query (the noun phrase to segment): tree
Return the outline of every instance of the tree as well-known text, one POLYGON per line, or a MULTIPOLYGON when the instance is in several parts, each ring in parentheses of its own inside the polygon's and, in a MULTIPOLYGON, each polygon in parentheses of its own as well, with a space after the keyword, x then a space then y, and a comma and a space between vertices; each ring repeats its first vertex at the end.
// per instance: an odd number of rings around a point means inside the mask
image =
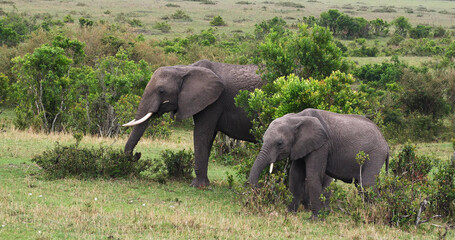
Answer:
POLYGON ((286 76, 292 74, 305 78, 312 77, 318 79, 328 76, 335 70, 346 71, 349 67, 347 61, 342 58, 342 52, 335 44, 331 33, 328 28, 321 27, 316 25, 312 28, 308 29, 307 25, 301 25, 298 33, 289 32, 283 36, 283 35, 273 31, 267 35, 263 43, 258 47, 260 56, 253 61, 261 67, 260 71, 264 79, 270 82, 282 76, 286 76))
POLYGON ((265 36, 272 32, 272 31, 282 35, 286 32, 285 26, 287 25, 286 21, 281 18, 277 17, 275 17, 271 19, 266 21, 263 21, 259 24, 255 24, 255 28, 254 32, 256 37, 256 39, 263 40, 265 36))
POLYGON ((402 16, 401 16, 397 18, 391 23, 395 26, 395 34, 402 35, 400 36, 406 37, 408 33, 408 30, 412 27, 408 19, 402 16))
POLYGON ((410 28, 409 31, 409 36, 412 38, 417 39, 421 38, 425 38, 429 37, 430 33, 432 29, 432 27, 428 26, 420 25, 418 25, 414 28, 410 28))
POLYGON ((225 26, 227 25, 224 21, 221 16, 215 16, 211 22, 210 23, 211 26, 225 26))
POLYGON ((7 100, 9 93, 8 95, 9 84, 9 80, 7 76, 2 73, 0 73, 0 105, 6 100, 7 100))
POLYGON ((382 19, 378 18, 377 19, 370 21, 371 30, 371 34, 376 36, 380 36, 385 35, 388 33, 388 29, 390 25, 388 22, 382 19))
POLYGON ((236 104, 244 109, 252 119, 253 125, 253 132, 259 141, 269 123, 274 119, 290 112, 298 112, 309 107, 347 113, 360 112, 363 107, 364 103, 360 96, 352 90, 350 86, 354 81, 353 77, 342 72, 348 70, 348 62, 342 58, 342 52, 333 41, 333 37, 328 28, 322 27, 316 25, 310 29, 305 25, 301 25, 298 33, 287 32, 283 35, 272 30, 265 38, 264 42, 259 47, 259 57, 254 61, 259 65, 262 78, 268 82, 262 89, 258 89, 253 92, 243 91, 236 98, 236 104))
POLYGON ((304 79, 292 74, 278 78, 275 82, 269 83, 267 88, 261 89, 257 89, 253 92, 243 91, 236 97, 236 104, 244 109, 252 120, 253 126, 252 131, 256 139, 260 140, 271 121, 288 113, 292 113, 299 112, 307 108, 314 108, 341 113, 361 113, 368 108, 368 103, 364 98, 363 93, 356 92, 350 87, 355 80, 351 75, 343 73, 339 71, 334 71, 331 75, 321 80, 317 80, 312 78, 304 79))
POLYGON ((27 54, 22 57, 17 57, 12 60, 14 63, 13 72, 17 75, 18 79, 14 86, 15 91, 14 96, 18 104, 16 108, 17 120, 16 125, 21 129, 31 126, 46 132, 50 132, 58 130, 61 119, 61 115, 67 110, 67 95, 70 85, 70 80, 68 77, 68 71, 72 60, 66 56, 63 48, 44 45, 34 50, 33 54, 27 54))

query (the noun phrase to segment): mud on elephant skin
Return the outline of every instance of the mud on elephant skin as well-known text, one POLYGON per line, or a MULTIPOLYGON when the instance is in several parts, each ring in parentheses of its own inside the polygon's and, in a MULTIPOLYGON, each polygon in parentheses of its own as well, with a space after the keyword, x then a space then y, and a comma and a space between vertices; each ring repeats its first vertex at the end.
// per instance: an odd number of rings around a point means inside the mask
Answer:
POLYGON ((174 118, 174 113, 177 121, 192 117, 194 121, 194 134, 195 170, 196 176, 191 185, 195 187, 201 187, 208 186, 207 170, 208 160, 213 141, 219 130, 232 138, 254 142, 254 138, 249 132, 252 125, 245 112, 234 105, 234 98, 241 89, 251 91, 263 85, 260 78, 256 73, 258 67, 254 65, 236 65, 213 62, 202 60, 190 65, 185 65, 161 67, 155 71, 145 89, 134 120, 122 126, 134 127, 125 147, 125 152, 132 153, 134 148, 142 136, 148 125, 150 118, 158 117, 169 111, 174 118))
POLYGON ((322 203, 319 197, 333 178, 349 183, 354 179, 357 184, 360 179, 360 166, 356 162, 356 154, 363 150, 370 158, 362 167, 362 186, 372 186, 384 163, 388 166, 389 147, 385 139, 376 125, 366 118, 358 115, 340 114, 314 109, 306 109, 299 113, 286 115, 273 121, 269 126, 263 137, 263 145, 250 172, 249 181, 253 186, 257 186, 260 173, 266 166, 275 162, 289 157, 292 162, 289 177, 289 187, 294 199, 287 208, 291 211, 296 211, 302 200, 308 200, 312 214, 312 218, 317 218, 322 203))

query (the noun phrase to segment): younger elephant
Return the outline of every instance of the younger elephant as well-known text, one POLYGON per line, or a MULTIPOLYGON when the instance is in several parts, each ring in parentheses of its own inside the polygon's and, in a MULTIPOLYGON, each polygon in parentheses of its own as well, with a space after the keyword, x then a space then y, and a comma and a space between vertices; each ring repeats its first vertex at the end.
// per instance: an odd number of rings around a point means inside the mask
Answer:
POLYGON ((299 113, 286 115, 273 121, 265 132, 263 139, 263 145, 260 152, 255 161, 250 173, 249 180, 250 184, 257 186, 260 173, 267 165, 288 157, 292 160, 290 175, 289 187, 294 199, 288 207, 289 211, 296 211, 302 199, 307 193, 312 215, 315 220, 322 205, 320 196, 324 189, 331 181, 330 177, 349 183, 354 179, 355 183, 360 183, 360 167, 356 160, 356 156, 361 150, 369 155, 369 159, 362 165, 362 186, 372 186, 385 161, 388 169, 389 147, 378 127, 372 122, 366 118, 358 115, 339 114, 315 109, 307 109, 299 113))

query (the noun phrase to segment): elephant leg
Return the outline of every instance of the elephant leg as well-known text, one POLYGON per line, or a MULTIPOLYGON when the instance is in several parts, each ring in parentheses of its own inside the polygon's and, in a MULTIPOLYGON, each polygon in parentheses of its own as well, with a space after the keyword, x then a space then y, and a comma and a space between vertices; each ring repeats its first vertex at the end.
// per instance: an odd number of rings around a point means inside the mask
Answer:
POLYGON ((194 129, 193 139, 194 143, 195 165, 194 167, 196 178, 192 181, 191 186, 196 187, 204 187, 209 186, 210 182, 207 176, 208 161, 212 145, 217 132, 216 129, 217 119, 218 118, 214 119, 207 114, 198 114, 193 117, 195 126, 194 129))
POLYGON ((289 189, 293 196, 293 200, 292 201, 288 206, 288 211, 292 212, 296 212, 298 210, 300 203, 302 199, 305 199, 305 187, 304 189, 305 181, 305 162, 302 160, 295 160, 297 161, 292 161, 292 162, 289 175, 289 189))
POLYGON ((331 192, 327 190, 327 188, 331 183, 333 180, 333 178, 332 178, 327 175, 325 175, 323 179, 323 195, 325 199, 325 201, 323 203, 323 208, 329 210, 330 210, 330 206, 329 206, 331 194, 331 192))
POLYGON ((363 165, 362 170, 362 187, 367 187, 374 186, 376 182, 376 180, 380 173, 382 167, 387 157, 387 153, 378 153, 372 152, 374 153, 369 153, 370 160, 363 165))
POLYGON ((325 172, 327 160, 328 153, 327 152, 327 145, 325 145, 317 150, 311 153, 305 158, 306 172, 306 180, 308 191, 310 205, 310 209, 312 212, 312 219, 318 219, 318 214, 323 204, 320 197, 323 192, 323 187, 324 179, 326 176, 325 172))

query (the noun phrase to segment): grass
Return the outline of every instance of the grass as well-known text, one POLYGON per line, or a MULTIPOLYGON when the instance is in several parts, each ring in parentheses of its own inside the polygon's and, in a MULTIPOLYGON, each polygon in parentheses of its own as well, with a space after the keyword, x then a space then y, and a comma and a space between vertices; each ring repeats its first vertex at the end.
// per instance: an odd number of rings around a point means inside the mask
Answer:
POLYGON ((289 24, 297 23, 304 16, 317 16, 330 9, 338 9, 356 17, 363 17, 369 20, 381 18, 390 22, 398 16, 404 16, 410 20, 413 25, 420 24, 441 25, 447 27, 453 26, 453 15, 455 11, 451 1, 402 0, 391 2, 386 4, 372 0, 364 0, 360 2, 356 0, 350 0, 302 1, 272 1, 254 0, 248 1, 249 5, 239 4, 237 0, 216 1, 216 4, 203 4, 199 1, 178 1, 178 7, 169 7, 171 3, 165 0, 147 1, 140 0, 122 1, 102 0, 98 1, 84 0, 69 1, 47 0, 36 1, 22 0, 16 0, 13 5, 7 4, 0 5, 4 11, 12 11, 15 7, 19 11, 27 12, 32 15, 47 13, 56 18, 61 19, 70 13, 76 21, 82 16, 97 21, 102 19, 114 24, 116 17, 120 14, 139 20, 144 24, 146 34, 155 38, 168 38, 179 37, 191 30, 196 33, 210 27, 210 23, 203 17, 207 15, 221 16, 228 26, 219 28, 218 31, 229 34, 236 31, 241 30, 248 33, 252 33, 254 25, 277 16, 286 19, 289 24), (171 21, 171 31, 166 34, 152 28, 157 22, 161 22, 163 17, 173 15, 177 9, 185 11, 193 21, 191 22, 171 21), (373 12, 373 9, 392 7, 397 11, 392 13, 382 12, 373 12), (238 19, 244 19, 249 20, 239 22, 238 19), (408 13, 411 8, 414 13, 408 13), (421 12, 417 9, 427 9, 421 12), (438 13, 443 11, 447 14, 438 13), (345 9, 347 5, 350 9, 345 9), (107 10, 111 14, 106 14, 107 10))
MULTIPOLYGON (((243 208, 237 194, 228 187, 225 171, 232 173, 234 169, 211 162, 209 166, 209 177, 212 183, 210 188, 202 190, 189 187, 189 182, 177 182, 171 181, 166 184, 160 184, 137 179, 88 180, 66 179, 50 181, 40 177, 38 167, 29 161, 32 157, 53 146, 56 141, 62 144, 71 144, 75 141, 70 134, 52 134, 48 135, 5 128, 0 134, 0 239, 171 239, 205 239, 209 238, 226 239, 303 239, 437 239, 438 230, 428 224, 416 229, 405 231, 392 227, 372 224, 357 224, 339 214, 330 214, 325 221, 313 222, 308 220, 310 212, 301 211, 296 214, 288 214, 284 211, 258 215, 251 214, 243 208)), ((164 148, 178 149, 191 148, 192 142, 191 130, 177 129, 168 140, 142 139, 137 148, 147 157, 154 157, 164 148)), ((86 146, 111 145, 115 148, 121 148, 126 141, 126 137, 114 139, 91 137, 84 137, 81 144, 86 146)), ((447 156, 451 147, 450 143, 422 145, 421 151, 427 153, 436 152, 436 156, 447 156)), ((455 236, 452 230, 447 237, 455 236)))

